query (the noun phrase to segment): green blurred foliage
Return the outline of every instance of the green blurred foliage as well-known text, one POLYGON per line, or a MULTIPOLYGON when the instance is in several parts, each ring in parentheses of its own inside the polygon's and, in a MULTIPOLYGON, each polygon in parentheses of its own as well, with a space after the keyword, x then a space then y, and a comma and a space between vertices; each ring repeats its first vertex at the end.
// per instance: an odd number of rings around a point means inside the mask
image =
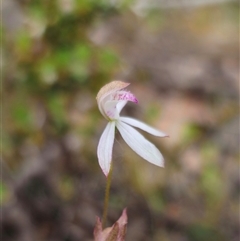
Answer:
POLYGON ((5 204, 10 200, 11 196, 11 191, 10 191, 8 186, 3 182, 1 180, 0 185, 0 203, 1 205, 5 204))
POLYGON ((220 240, 218 241, 224 240, 220 232, 212 227, 207 227, 209 226, 199 224, 195 224, 190 227, 189 228, 187 231, 189 239, 192 240, 198 241, 207 240, 211 241, 220 240))
MULTIPOLYGON (((74 1, 75 6, 72 12, 67 13, 61 12, 58 1, 31 1, 27 6, 26 12, 29 19, 29 25, 17 34, 15 39, 11 39, 11 42, 6 41, 6 45, 7 49, 11 50, 10 54, 13 61, 15 70, 13 86, 6 86, 6 88, 15 88, 17 95, 24 95, 18 98, 14 97, 8 104, 12 114, 9 118, 8 122, 15 122, 13 128, 24 130, 26 127, 33 128, 31 113, 31 106, 39 102, 44 103, 44 107, 53 123, 53 128, 61 129, 67 125, 68 107, 71 103, 70 97, 79 92, 83 92, 92 88, 93 94, 103 83, 107 82, 118 66, 118 59, 116 54, 110 49, 103 49, 93 45, 87 36, 89 28, 94 25, 96 21, 99 22, 118 10, 115 9, 105 1, 81 1, 74 1), (34 33, 40 29, 38 34, 34 33)), ((7 67, 6 72, 12 71, 7 67)))
POLYGON ((195 142, 200 139, 200 138, 204 133, 204 128, 200 128, 202 127, 194 123, 188 123, 188 124, 184 126, 182 133, 182 145, 184 145, 186 146, 190 144, 195 142))

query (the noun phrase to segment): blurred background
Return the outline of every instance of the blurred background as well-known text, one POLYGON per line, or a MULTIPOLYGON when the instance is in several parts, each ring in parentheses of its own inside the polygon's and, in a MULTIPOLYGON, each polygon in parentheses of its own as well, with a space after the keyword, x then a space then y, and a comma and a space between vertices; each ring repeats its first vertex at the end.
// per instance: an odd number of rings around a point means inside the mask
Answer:
POLYGON ((113 156, 114 165, 109 210, 109 226, 117 220, 123 209, 127 206, 129 220, 126 241, 239 241, 239 39, 239 2, 227 0, 71 0, 4 0, 2 4, 2 30, 3 60, 1 65, 3 82, 2 101, 3 122, 2 135, 1 217, 2 241, 92 241, 96 216, 102 216, 104 195, 106 180, 98 164, 96 149, 101 134, 107 123, 98 110, 95 97, 101 87, 112 80, 123 80, 131 83, 129 90, 136 95, 139 101, 138 105, 130 103, 123 109, 123 114, 139 119, 169 134, 170 138, 158 138, 142 133, 160 149, 165 158, 165 168, 159 168, 148 163, 136 155, 117 134, 113 156))

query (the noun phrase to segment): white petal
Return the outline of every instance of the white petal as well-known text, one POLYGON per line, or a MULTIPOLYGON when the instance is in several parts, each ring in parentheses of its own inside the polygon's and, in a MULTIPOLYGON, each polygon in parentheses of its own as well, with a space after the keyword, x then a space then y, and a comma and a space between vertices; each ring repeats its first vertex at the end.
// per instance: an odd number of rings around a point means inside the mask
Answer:
POLYGON ((117 107, 118 113, 120 113, 123 108, 127 103, 129 101, 126 100, 122 100, 124 101, 119 101, 116 107, 117 107))
POLYGON ((164 165, 164 160, 162 155, 158 149, 150 142, 143 137, 140 133, 130 126, 121 121, 117 121, 116 125, 121 135, 127 144, 139 155, 143 158, 151 163, 161 167, 165 166, 164 165))
POLYGON ((120 118, 119 117, 119 112, 117 108, 118 101, 114 100, 115 101, 107 101, 104 106, 104 111, 105 113, 108 118, 108 119, 112 120, 120 118))
POLYGON ((126 117, 120 117, 120 120, 130 125, 141 129, 155 136, 162 137, 167 137, 168 135, 163 132, 160 131, 144 123, 132 118, 126 117))
POLYGON ((127 103, 129 101, 123 100, 119 101, 115 100, 113 101, 107 101, 104 106, 104 110, 106 115, 110 120, 114 120, 119 119, 119 115, 122 109, 127 103))
POLYGON ((102 134, 98 145, 97 152, 99 164, 102 170, 107 177, 108 174, 110 169, 110 165, 112 160, 112 152, 115 134, 115 121, 114 123, 113 121, 108 123, 103 133, 102 134))

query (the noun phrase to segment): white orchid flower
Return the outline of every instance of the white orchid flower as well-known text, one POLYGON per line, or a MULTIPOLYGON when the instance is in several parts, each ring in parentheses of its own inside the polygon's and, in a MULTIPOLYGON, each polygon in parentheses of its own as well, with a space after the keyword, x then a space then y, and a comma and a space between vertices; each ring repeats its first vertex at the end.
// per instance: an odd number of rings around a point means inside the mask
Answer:
POLYGON ((130 84, 120 81, 113 81, 106 85, 101 88, 96 97, 99 109, 102 115, 109 121, 104 131, 101 136, 98 146, 97 150, 98 160, 103 173, 107 176, 110 170, 111 163, 112 159, 112 151, 114 142, 115 134, 115 126, 118 129, 122 137, 129 146, 140 156, 144 159, 151 163, 161 167, 165 166, 164 165, 164 159, 162 155, 155 145, 154 145, 143 137, 140 133, 132 127, 136 127, 145 131, 155 136, 162 137, 168 136, 164 133, 151 127, 144 123, 132 118, 126 117, 121 117, 120 114, 121 111, 128 101, 138 103, 138 101, 134 95, 130 92, 124 89, 130 84))

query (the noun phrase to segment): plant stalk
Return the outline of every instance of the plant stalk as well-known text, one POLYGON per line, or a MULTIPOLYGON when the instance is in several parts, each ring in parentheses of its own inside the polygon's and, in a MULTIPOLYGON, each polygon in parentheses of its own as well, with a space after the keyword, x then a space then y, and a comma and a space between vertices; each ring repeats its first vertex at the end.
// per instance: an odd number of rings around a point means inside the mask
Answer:
POLYGON ((105 194, 104 206, 102 220, 102 227, 104 228, 106 224, 106 222, 108 210, 109 199, 110 189, 112 177, 112 161, 111 163, 110 170, 107 177, 107 181, 106 185, 105 194))

